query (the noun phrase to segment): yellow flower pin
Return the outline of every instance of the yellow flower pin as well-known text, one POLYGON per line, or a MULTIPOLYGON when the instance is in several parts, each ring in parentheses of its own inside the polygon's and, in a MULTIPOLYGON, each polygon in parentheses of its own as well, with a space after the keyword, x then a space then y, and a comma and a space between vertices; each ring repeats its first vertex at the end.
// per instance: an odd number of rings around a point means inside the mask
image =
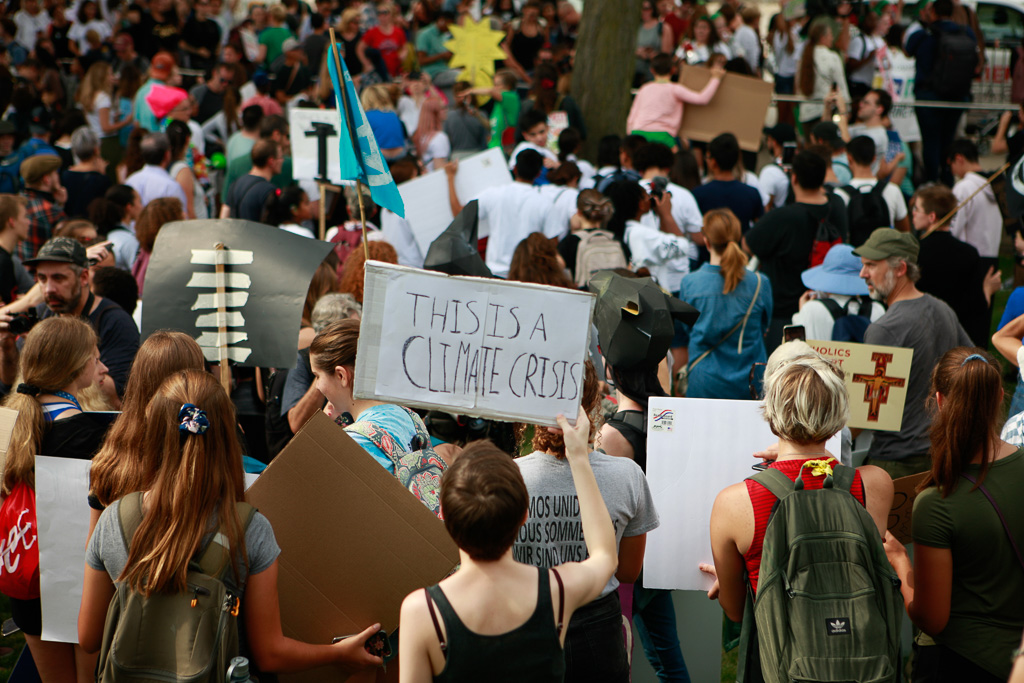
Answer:
POLYGON ((823 459, 819 460, 812 460, 804 463, 804 467, 811 467, 812 476, 830 476, 833 474, 832 461, 831 459, 823 459))

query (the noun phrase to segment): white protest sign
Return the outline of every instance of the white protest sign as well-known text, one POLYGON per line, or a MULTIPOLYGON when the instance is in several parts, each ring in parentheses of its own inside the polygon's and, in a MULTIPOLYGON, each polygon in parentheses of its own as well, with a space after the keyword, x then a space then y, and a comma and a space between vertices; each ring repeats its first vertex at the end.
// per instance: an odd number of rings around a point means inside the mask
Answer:
POLYGON ((324 124, 330 126, 332 131, 327 140, 327 167, 329 180, 336 185, 353 185, 352 181, 343 181, 340 174, 339 135, 348 133, 341 120, 340 113, 335 109, 311 109, 292 107, 289 112, 289 133, 293 166, 292 173, 295 180, 315 180, 319 178, 318 138, 315 132, 315 124, 324 124))
MULTIPOLYGON (((398 185, 405 206, 409 208, 406 218, 410 224, 415 238, 422 254, 426 254, 430 245, 448 226, 454 218, 450 206, 447 177, 445 170, 438 170, 398 185)), ((455 190, 460 203, 465 204, 474 199, 486 188, 512 183, 512 178, 500 148, 493 148, 461 160, 455 179, 455 190)), ((489 234, 486 220, 480 220, 478 237, 484 237, 489 234)))
MULTIPOLYGON (((648 409, 647 474, 653 499, 662 524, 648 535, 644 565, 644 586, 650 588, 693 590, 708 590, 714 582, 697 568, 700 563, 713 564, 709 529, 712 506, 716 497, 721 490, 754 474, 752 466, 761 461, 751 456, 778 441, 762 417, 761 402, 738 400, 651 398, 648 409)), ((841 446, 839 434, 825 444, 828 451, 839 458, 841 446)))
POLYGON ((456 413, 554 426, 559 412, 574 420, 580 401, 584 361, 587 356, 594 295, 573 290, 492 279, 457 277, 371 261, 366 266, 364 299, 354 391, 356 398, 372 398, 404 405, 439 409, 456 413))
POLYGON ((38 528, 42 627, 41 637, 45 640, 72 643, 78 643, 77 623, 84 576, 85 550, 88 537, 90 510, 88 503, 90 461, 57 457, 35 456, 36 514, 38 528))

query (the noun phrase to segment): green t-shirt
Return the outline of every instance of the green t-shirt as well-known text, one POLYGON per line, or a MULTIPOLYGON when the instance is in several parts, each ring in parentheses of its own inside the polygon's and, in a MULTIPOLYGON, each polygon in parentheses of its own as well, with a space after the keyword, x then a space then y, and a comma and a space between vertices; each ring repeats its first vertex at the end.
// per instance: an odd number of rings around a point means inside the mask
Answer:
POLYGON ((265 29, 259 34, 258 41, 260 45, 267 45, 267 50, 264 64, 268 66, 273 64, 276 59, 282 54, 282 47, 285 40, 294 37, 291 31, 286 27, 270 27, 265 29))
MULTIPOLYGON (((416 36, 416 50, 424 52, 428 57, 447 52, 444 42, 451 40, 451 35, 447 32, 442 34, 438 29, 435 23, 421 30, 416 36)), ((433 78, 449 68, 446 61, 438 61, 422 66, 422 70, 433 78)))
MULTIPOLYGON (((252 162, 251 153, 233 160, 229 163, 221 196, 222 202, 226 202, 229 189, 234 181, 247 174, 252 168, 252 162)), ((293 183, 292 170, 293 166, 291 157, 286 157, 283 163, 281 172, 271 178, 272 184, 279 189, 284 189, 293 183)))
MULTIPOLYGON (((922 491, 915 501, 912 518, 914 544, 952 550, 953 576, 950 617, 946 628, 934 639, 1003 680, 1009 676, 1011 668, 1011 653, 1018 645, 1024 625, 1024 574, 997 513, 984 494, 964 478, 946 499, 933 487, 922 491)), ((1000 508, 1019 547, 1024 547, 1024 497, 1020 493, 1024 488, 1024 448, 992 464, 983 483, 1000 508)), ((966 473, 977 479, 979 465, 969 465, 966 473)))
POLYGON ((500 147, 502 143, 502 133, 508 128, 514 128, 517 124, 520 113, 521 105, 519 95, 514 91, 505 91, 501 101, 495 101, 490 117, 491 131, 491 136, 488 147, 500 147))

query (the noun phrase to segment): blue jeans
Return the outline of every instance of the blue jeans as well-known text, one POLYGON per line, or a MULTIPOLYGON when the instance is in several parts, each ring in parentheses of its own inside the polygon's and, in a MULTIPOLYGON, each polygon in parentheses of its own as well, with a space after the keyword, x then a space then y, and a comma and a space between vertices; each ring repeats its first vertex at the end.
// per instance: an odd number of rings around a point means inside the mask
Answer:
POLYGON ((622 611, 618 593, 614 591, 604 597, 597 599, 575 611, 568 625, 564 649, 566 665, 565 683, 580 683, 596 681, 604 681, 610 683, 628 683, 630 676, 629 660, 625 647, 622 611))
POLYGON ((690 678, 679 644, 674 607, 670 590, 644 588, 641 584, 642 579, 638 579, 634 586, 633 621, 646 656, 660 681, 664 683, 690 683, 690 678))

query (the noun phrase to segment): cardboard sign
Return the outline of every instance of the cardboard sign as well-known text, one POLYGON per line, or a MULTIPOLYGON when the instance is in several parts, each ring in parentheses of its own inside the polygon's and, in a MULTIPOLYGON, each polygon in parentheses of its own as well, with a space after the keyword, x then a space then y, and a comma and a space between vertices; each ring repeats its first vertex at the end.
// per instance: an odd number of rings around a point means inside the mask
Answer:
MULTIPOLYGON (((409 208, 406 218, 409 222, 421 253, 426 254, 432 241, 438 237, 453 220, 449 198, 447 174, 441 169, 410 180, 398 186, 405 206, 409 208)), ((492 148, 461 160, 455 179, 456 194, 461 203, 465 204, 474 199, 485 189, 513 182, 504 156, 499 148, 492 148)), ((487 221, 480 221, 478 237, 489 236, 487 221)))
POLYGON ((147 271, 143 299, 142 338, 159 329, 176 329, 195 337, 208 361, 216 362, 221 341, 220 326, 224 325, 229 359, 242 366, 292 368, 296 360, 295 348, 302 310, 310 282, 317 268, 332 248, 331 244, 299 236, 272 226, 239 219, 204 219, 168 223, 160 229, 147 271), (223 278, 216 271, 218 260, 224 265, 223 278), (225 288, 223 300, 217 292, 218 284, 225 288), (214 251, 217 242, 227 246, 223 251, 214 251), (222 319, 218 309, 222 303, 225 309, 222 319))
POLYGON ((18 411, 4 407, 0 407, 0 472, 2 472, 14 427, 18 415, 18 411))
POLYGON ((893 504, 888 517, 888 529, 904 545, 911 543, 912 539, 912 511, 914 502, 918 494, 917 487, 930 473, 926 472, 899 478, 893 481, 894 489, 893 504))
MULTIPOLYGON (((270 520, 282 551, 279 557, 279 601, 284 635, 312 643, 330 643, 333 637, 356 633, 378 621, 389 634, 398 627, 401 602, 414 589, 434 584, 446 576, 458 563, 458 552, 441 521, 326 415, 318 411, 274 460, 247 493, 247 500, 270 520)), ((336 680, 339 670, 327 667, 299 674, 280 677, 284 682, 336 680)))
MULTIPOLYGON (((689 104, 684 105, 684 112, 679 136, 684 139, 708 142, 724 132, 731 132, 737 137, 741 150, 757 152, 760 147, 766 115, 772 96, 772 84, 757 78, 727 72, 710 103, 704 106, 689 104)), ((700 66, 684 65, 680 78, 680 84, 697 92, 701 91, 711 78, 710 70, 700 66)))
POLYGON ((366 268, 363 317, 359 340, 354 395, 417 407, 431 408, 496 419, 554 426, 559 412, 572 420, 577 416, 595 296, 574 290, 501 280, 452 276, 370 261, 366 268))
POLYGON ((40 571, 40 582, 43 640, 71 643, 78 643, 77 622, 82 593, 85 561, 85 550, 88 539, 90 508, 88 504, 90 461, 57 457, 35 456, 36 498, 40 571))
POLYGON ((842 342, 807 340, 808 344, 826 358, 838 364, 844 372, 849 395, 850 411, 849 427, 885 431, 900 431, 913 353, 913 349, 842 342))
MULTIPOLYGON (((761 402, 738 400, 651 398, 648 409, 648 455, 647 474, 652 496, 662 524, 648 534, 644 565, 644 587, 707 591, 714 582, 697 568, 703 562, 713 564, 710 540, 710 517, 714 501, 721 490, 754 474, 752 466, 762 461, 752 455, 779 441, 761 415, 761 402)), ((842 450, 839 434, 826 442, 826 449, 838 459, 842 450)))

